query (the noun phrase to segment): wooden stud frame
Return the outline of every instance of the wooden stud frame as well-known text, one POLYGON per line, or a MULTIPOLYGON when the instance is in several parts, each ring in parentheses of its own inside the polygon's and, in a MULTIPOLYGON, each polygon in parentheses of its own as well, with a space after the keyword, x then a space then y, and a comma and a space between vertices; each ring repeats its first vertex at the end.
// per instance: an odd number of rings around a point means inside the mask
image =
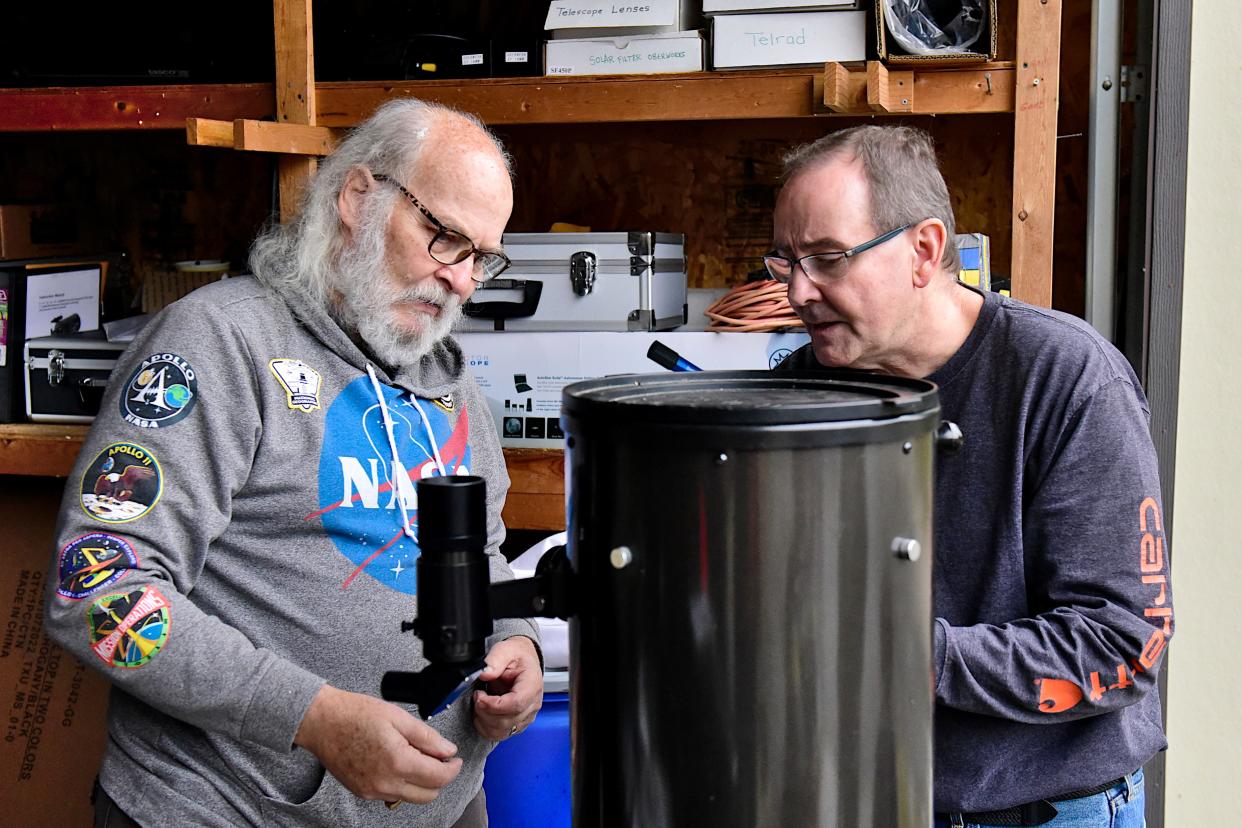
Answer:
MULTIPOLYGON (((314 82, 312 8, 312 0, 274 0, 275 47, 276 51, 276 107, 277 123, 285 124, 316 125, 316 91, 314 82)), ((298 155, 286 155, 279 160, 280 219, 287 222, 295 215, 308 182, 316 167, 315 158, 298 155)))
POLYGON ((1047 307, 1051 305, 1056 172, 1056 130, 1059 94, 1061 0, 1033 0, 1018 4, 1018 40, 1015 103, 1011 282, 1013 296, 1027 302, 1047 307))

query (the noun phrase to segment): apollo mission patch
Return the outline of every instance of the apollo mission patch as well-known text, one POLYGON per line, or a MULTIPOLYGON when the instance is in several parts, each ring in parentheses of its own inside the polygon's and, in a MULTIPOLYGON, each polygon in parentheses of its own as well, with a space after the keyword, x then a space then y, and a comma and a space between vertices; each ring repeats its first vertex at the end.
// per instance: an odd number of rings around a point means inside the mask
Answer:
POLYGON ((138 558, 132 545, 124 538, 107 533, 95 532, 75 538, 61 550, 58 563, 58 595, 73 600, 79 600, 117 581, 138 565, 138 558))
POLYGON ((82 508, 93 519, 109 523, 122 523, 137 519, 148 513, 160 498, 163 487, 163 475, 159 462, 147 449, 134 443, 120 442, 108 446, 98 454, 83 474, 80 486, 82 508))
POLYGON ((195 371, 185 359, 174 353, 158 353, 146 357, 130 376, 119 398, 120 414, 125 421, 141 428, 156 428, 169 427, 186 417, 194 407, 197 397, 197 380, 195 371))

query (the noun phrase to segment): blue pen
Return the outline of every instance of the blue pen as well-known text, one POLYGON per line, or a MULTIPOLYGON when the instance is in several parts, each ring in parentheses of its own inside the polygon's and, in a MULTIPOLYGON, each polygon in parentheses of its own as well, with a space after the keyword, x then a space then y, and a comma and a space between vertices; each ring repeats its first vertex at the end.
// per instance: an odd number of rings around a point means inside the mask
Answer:
POLYGON ((647 353, 648 358, 665 368, 678 372, 684 372, 701 371, 702 369, 682 357, 670 348, 657 340, 652 343, 647 353))

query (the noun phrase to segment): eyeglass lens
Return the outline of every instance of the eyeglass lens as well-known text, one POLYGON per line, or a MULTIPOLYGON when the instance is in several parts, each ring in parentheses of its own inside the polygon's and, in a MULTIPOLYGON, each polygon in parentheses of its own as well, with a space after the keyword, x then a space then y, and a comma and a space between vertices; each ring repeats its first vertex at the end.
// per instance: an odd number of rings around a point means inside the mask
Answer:
MULTIPOLYGON (((812 281, 831 281, 843 275, 847 267, 847 257, 839 254, 825 254, 808 256, 797 261, 812 281)), ((790 259, 772 256, 764 259, 765 265, 769 273, 778 281, 786 283, 792 279, 794 264, 790 259)))
POLYGON ((433 239, 429 247, 429 252, 435 260, 443 264, 452 265, 459 263, 474 253, 473 273, 475 278, 485 280, 496 277, 510 265, 505 258, 493 252, 477 250, 469 239, 460 233, 447 228, 439 231, 433 239))

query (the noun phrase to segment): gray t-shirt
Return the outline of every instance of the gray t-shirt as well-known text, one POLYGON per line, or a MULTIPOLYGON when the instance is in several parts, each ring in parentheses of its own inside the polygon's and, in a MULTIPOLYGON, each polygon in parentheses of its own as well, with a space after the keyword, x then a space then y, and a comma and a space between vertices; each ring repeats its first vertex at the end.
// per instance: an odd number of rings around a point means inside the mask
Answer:
MULTIPOLYGON (((939 386, 943 418, 958 423, 967 438, 958 454, 941 454, 936 464, 934 581, 936 709, 935 726, 935 809, 940 812, 994 810, 1085 789, 1132 772, 1166 746, 1155 677, 1174 622, 1156 457, 1149 431, 1149 410, 1138 380, 1122 355, 1090 326, 1072 316, 984 292, 984 304, 969 338, 947 363, 927 378, 939 386)), ((819 368, 809 345, 781 364, 783 369, 819 368)))

